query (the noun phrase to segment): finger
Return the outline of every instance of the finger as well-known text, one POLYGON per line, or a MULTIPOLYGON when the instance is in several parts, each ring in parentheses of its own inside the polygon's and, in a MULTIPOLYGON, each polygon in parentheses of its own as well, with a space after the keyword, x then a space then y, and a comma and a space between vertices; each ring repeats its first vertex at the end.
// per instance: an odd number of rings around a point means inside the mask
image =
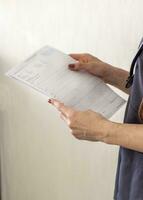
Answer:
POLYGON ((58 110, 64 114, 62 115, 65 115, 67 117, 71 116, 73 114, 74 110, 72 107, 66 106, 62 103, 59 101, 55 99, 50 99, 50 103, 56 107, 57 109, 58 110))
POLYGON ((61 113, 60 116, 60 118, 66 122, 67 123, 68 123, 68 119, 65 115, 61 113))
POLYGON ((69 56, 70 56, 76 60, 80 60, 83 56, 83 54, 69 54, 69 56))
POLYGON ((75 129, 71 131, 72 135, 76 138, 82 140, 82 139, 86 139, 86 138, 81 131, 75 129))

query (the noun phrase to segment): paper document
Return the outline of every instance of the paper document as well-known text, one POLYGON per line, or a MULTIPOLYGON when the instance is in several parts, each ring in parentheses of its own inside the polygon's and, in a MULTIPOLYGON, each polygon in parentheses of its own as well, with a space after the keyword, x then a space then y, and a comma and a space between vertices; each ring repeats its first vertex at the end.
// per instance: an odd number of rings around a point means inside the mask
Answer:
POLYGON ((48 46, 46 46, 37 52, 24 62, 17 67, 13 68, 5 74, 20 81, 44 94, 49 98, 53 98, 57 99, 61 101, 65 104, 71 106, 80 110, 85 110, 90 109, 100 113, 107 118, 110 118, 126 101, 117 94, 99 78, 88 73, 84 71, 80 71, 76 72, 68 69, 68 64, 77 62, 74 59, 58 50, 48 46))

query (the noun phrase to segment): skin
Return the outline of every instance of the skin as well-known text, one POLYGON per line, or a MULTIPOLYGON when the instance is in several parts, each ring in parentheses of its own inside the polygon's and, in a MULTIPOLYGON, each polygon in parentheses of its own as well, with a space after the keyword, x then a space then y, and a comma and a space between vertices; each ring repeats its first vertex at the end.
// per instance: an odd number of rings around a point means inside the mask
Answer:
MULTIPOLYGON (((103 143, 114 145, 118 145, 123 147, 141 152, 143 152, 143 124, 124 124, 112 122, 101 115, 91 110, 81 111, 75 110, 74 108, 67 106, 55 99, 50 99, 48 102, 52 104, 59 112, 61 117, 66 123, 74 137, 81 140, 96 141, 105 142, 103 143)), ((119 68, 114 67, 89 54, 70 54, 71 57, 78 61, 76 64, 70 64, 69 69, 74 71, 78 74, 80 70, 84 70, 94 76, 100 77, 103 81, 116 87, 128 94, 129 94, 129 90, 125 88, 125 84, 129 73, 126 71, 119 68)))

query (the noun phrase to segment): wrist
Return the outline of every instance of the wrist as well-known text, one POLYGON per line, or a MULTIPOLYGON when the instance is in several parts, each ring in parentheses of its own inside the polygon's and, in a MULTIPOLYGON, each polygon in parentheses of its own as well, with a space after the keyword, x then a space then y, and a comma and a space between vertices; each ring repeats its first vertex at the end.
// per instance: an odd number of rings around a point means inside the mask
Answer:
POLYGON ((104 134, 103 132, 104 137, 102 138, 102 142, 106 143, 107 144, 116 144, 118 140, 118 130, 121 128, 119 127, 123 124, 116 123, 111 121, 108 121, 104 129, 104 134))
POLYGON ((120 129, 122 128, 122 124, 113 122, 111 121, 109 121, 109 123, 108 127, 106 131, 105 137, 103 138, 103 142, 107 144, 118 145, 119 143, 120 135, 117 133, 120 133, 120 129))
POLYGON ((112 131, 112 130, 116 128, 113 126, 115 126, 113 122, 107 119, 103 118, 99 127, 100 127, 99 136, 97 139, 102 142, 107 143, 107 144, 110 143, 111 135, 113 134, 112 131))
POLYGON ((112 66, 113 65, 111 65, 107 63, 103 63, 103 75, 102 73, 103 80, 105 83, 109 83, 110 84, 112 82, 113 76, 116 72, 117 68, 112 66))

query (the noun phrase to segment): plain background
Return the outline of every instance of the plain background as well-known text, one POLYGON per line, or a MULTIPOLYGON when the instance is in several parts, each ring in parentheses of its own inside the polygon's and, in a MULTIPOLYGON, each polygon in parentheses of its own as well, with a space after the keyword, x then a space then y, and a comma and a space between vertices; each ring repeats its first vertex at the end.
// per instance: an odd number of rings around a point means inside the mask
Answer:
MULTIPOLYGON (((2 194, 3 200, 74 200, 111 200, 113 196, 114 181, 116 168, 118 147, 93 142, 79 141, 72 137, 68 129, 54 108, 48 105, 46 97, 32 90, 5 77, 4 72, 16 65, 26 58, 39 48, 47 44, 55 47, 67 53, 76 52, 88 52, 112 64, 129 70, 130 63, 137 48, 143 32, 143 1, 125 0, 21 0, 0 0, 0 137, 2 180, 2 194)), ((122 123, 125 106, 111 119, 122 123)), ((127 98, 123 93, 119 93, 124 97, 127 98)))

